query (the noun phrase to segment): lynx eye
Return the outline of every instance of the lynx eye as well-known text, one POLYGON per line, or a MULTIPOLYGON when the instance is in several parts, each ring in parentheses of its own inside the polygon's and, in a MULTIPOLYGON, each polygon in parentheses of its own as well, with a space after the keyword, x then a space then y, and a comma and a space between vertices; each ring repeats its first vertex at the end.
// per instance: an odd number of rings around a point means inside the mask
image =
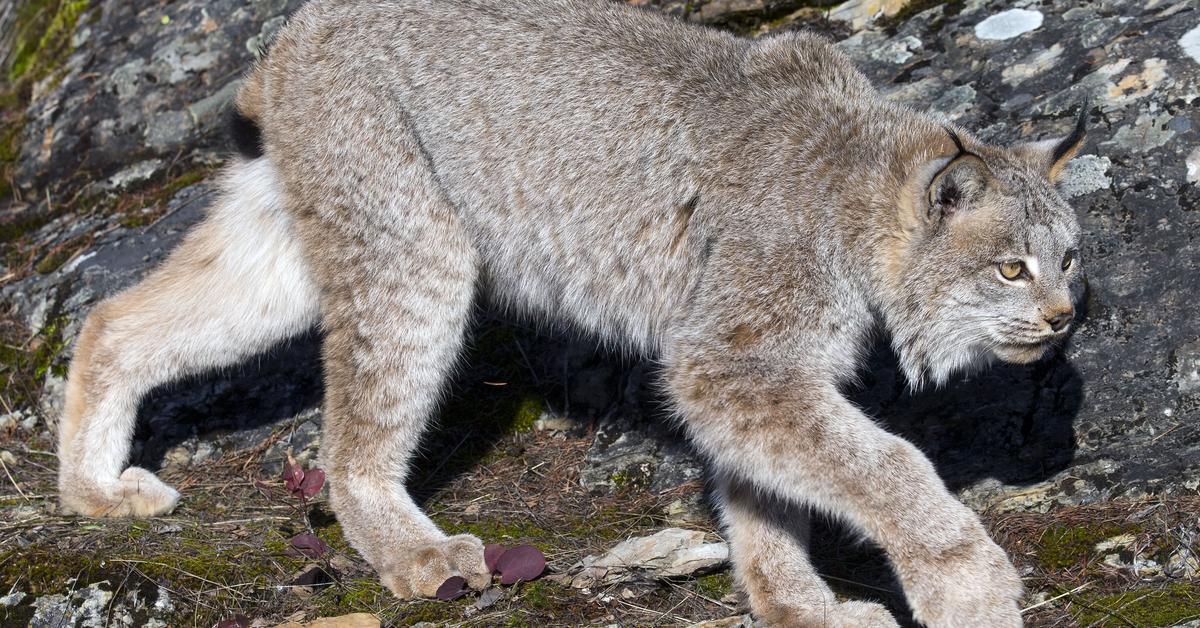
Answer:
POLYGON ((1018 260, 1011 260, 999 263, 999 271, 1002 277, 1007 280, 1014 281, 1022 277, 1027 275, 1024 263, 1018 260))
POLYGON ((1061 268, 1064 272, 1070 270, 1073 266, 1077 258, 1078 254, 1076 249, 1072 249, 1067 251, 1063 259, 1061 268))

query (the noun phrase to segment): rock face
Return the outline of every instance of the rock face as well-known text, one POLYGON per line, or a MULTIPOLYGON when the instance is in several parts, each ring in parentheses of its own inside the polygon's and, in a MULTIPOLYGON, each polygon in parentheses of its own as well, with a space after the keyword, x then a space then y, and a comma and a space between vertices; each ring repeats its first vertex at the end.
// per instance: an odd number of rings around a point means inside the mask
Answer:
MULTIPOLYGON (((931 455, 943 476, 966 502, 977 509, 1034 510, 1147 494, 1196 494, 1200 486, 1200 238, 1200 52, 1200 10, 1189 0, 1030 1, 960 0, 904 8, 864 9, 836 23, 793 2, 634 2, 683 17, 761 36, 809 23, 832 35, 889 98, 961 125, 998 144, 1066 134, 1082 102, 1088 102, 1090 140, 1065 173, 1061 188, 1077 209, 1085 235, 1082 251, 1088 282, 1079 329, 1059 356, 1029 367, 1001 366, 951 383, 942 390, 909 391, 885 345, 878 347, 852 396, 891 429, 910 438, 931 455)), ((53 325, 68 346, 90 306, 137 280, 169 251, 212 199, 211 184, 184 179, 148 224, 130 224, 128 208, 110 212, 111 200, 219 162, 225 149, 217 129, 241 73, 300 0, 210 1, 105 0, 94 4, 74 25, 73 50, 56 76, 33 87, 14 178, 19 192, 4 220, 49 217, 7 250, 0 301, 34 333, 53 325), (68 251, 61 264, 38 264, 38 273, 12 259, 51 259, 45 251, 68 251)), ((255 444, 283 426, 286 439, 272 443, 266 465, 289 449, 314 456, 319 429, 319 338, 300 338, 232 376, 215 376, 162 391, 144 406, 136 459, 144 464, 184 466, 255 444)), ((594 352, 590 344, 556 338, 539 343, 531 361, 565 370, 562 399, 547 398, 554 411, 597 429, 579 477, 595 491, 620 491, 631 482, 661 493, 700 478, 701 465, 655 409, 649 366, 594 352)), ((46 376, 41 423, 12 415, 10 431, 52 431, 63 382, 52 368, 46 376)), ((1174 568, 1194 568, 1195 556, 1187 555, 1174 568)))

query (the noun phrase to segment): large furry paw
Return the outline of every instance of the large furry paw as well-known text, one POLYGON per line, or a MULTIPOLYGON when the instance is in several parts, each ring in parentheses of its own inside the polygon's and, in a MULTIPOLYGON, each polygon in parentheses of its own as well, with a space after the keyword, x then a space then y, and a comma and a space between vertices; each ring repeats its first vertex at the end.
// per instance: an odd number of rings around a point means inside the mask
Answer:
POLYGON ((491 581, 491 574, 484 561, 484 545, 477 537, 470 535, 457 535, 433 541, 426 545, 399 549, 380 571, 382 583, 399 598, 433 597, 440 586, 449 578, 455 576, 462 576, 472 589, 484 589, 491 581))
POLYGON ((68 475, 60 481, 60 500, 63 512, 67 514, 77 514, 92 517, 147 517, 165 514, 173 510, 181 495, 177 491, 160 480, 150 471, 137 467, 128 467, 115 482, 102 483, 74 478, 68 475))
POLYGON ((841 603, 834 602, 818 608, 793 608, 773 605, 764 609, 752 609, 755 615, 773 628, 811 628, 817 626, 824 628, 898 628, 899 624, 888 610, 879 604, 870 602, 849 601, 841 603))
POLYGON ((981 626, 1000 628, 1018 628, 1023 625, 1018 604, 1023 588, 1019 575, 1001 548, 989 539, 985 538, 959 546, 923 567, 924 576, 918 576, 905 583, 905 590, 916 619, 929 628, 967 628, 981 626))

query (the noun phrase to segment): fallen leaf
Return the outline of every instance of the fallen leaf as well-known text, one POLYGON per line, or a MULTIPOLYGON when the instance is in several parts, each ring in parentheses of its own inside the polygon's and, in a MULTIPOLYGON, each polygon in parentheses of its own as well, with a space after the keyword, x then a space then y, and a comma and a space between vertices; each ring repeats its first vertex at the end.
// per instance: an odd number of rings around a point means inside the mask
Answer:
POLYGON ((290 543, 292 549, 303 555, 316 558, 325 554, 329 549, 328 545, 319 538, 310 533, 304 533, 292 538, 290 543))
POLYGON ((298 487, 298 492, 306 498, 310 498, 319 493, 325 482, 325 474, 323 470, 319 468, 312 468, 303 473, 303 478, 298 487))
POLYGON ((283 468, 283 477, 286 489, 291 493, 295 493, 299 490, 305 474, 302 468, 289 455, 288 459, 283 468))
POLYGON ((466 579, 460 576, 452 576, 445 581, 436 591, 435 596, 437 599, 447 601, 460 597, 466 593, 466 579))
POLYGON ((541 551, 530 545, 519 545, 505 551, 497 560, 496 569, 501 573, 501 584, 509 585, 521 581, 530 581, 535 579, 544 572, 546 564, 545 557, 541 551))
POLYGON ((214 628, 248 628, 250 624, 250 620, 247 617, 240 615, 233 618, 220 621, 216 624, 214 628))
POLYGON ((505 546, 497 544, 486 544, 484 548, 484 558, 487 569, 494 574, 498 573, 496 566, 496 562, 500 557, 508 548, 505 546))

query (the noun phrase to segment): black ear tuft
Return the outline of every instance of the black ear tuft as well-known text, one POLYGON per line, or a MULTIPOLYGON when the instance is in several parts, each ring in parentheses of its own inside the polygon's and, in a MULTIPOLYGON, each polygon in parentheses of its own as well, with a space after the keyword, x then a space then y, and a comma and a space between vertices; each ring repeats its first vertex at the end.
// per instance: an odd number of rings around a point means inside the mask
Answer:
POLYGON ((1075 126, 1071 133, 1055 146, 1051 156, 1051 164, 1059 164, 1063 162, 1064 158, 1077 152, 1086 136, 1086 125, 1088 117, 1089 101, 1086 97, 1081 104, 1079 116, 1075 126))
POLYGON ((261 129, 257 122, 241 113, 236 107, 231 107, 228 119, 229 134, 238 152, 243 156, 249 159, 255 159, 263 156, 262 136, 261 129))

